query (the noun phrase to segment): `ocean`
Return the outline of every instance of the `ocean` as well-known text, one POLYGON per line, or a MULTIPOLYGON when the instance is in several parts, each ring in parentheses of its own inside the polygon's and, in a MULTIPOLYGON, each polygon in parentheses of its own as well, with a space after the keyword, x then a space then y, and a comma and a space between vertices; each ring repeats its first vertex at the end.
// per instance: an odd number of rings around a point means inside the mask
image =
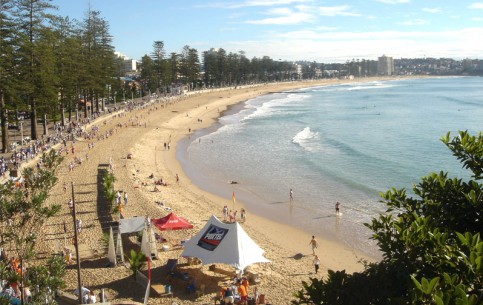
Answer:
POLYGON ((214 126, 197 132, 179 144, 177 156, 190 179, 205 190, 226 198, 226 203, 230 209, 241 209, 232 200, 233 191, 237 200, 246 203, 248 217, 253 213, 303 229, 311 234, 339 241, 350 247, 374 257, 380 256, 375 242, 369 239, 371 232, 363 225, 385 210, 378 193, 394 188, 404 188, 411 194, 414 185, 431 172, 446 171, 449 175, 469 179, 470 173, 465 170, 440 140, 448 131, 455 135, 461 130, 467 130, 475 135, 483 129, 483 77, 445 77, 361 82, 308 88, 265 95, 231 107, 214 126), (335 217, 335 202, 341 202, 341 216, 335 217), (294 193, 294 203, 290 205, 289 194, 291 188, 294 193))

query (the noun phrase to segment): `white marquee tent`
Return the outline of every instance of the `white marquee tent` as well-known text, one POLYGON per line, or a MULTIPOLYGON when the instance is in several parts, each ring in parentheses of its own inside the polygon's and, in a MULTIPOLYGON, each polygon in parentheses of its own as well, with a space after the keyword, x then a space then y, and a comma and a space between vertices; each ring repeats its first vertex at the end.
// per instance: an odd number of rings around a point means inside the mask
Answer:
POLYGON ((204 227, 194 236, 185 243, 185 248, 182 254, 185 257, 196 257, 201 260, 203 265, 215 263, 222 263, 234 266, 237 270, 242 270, 253 263, 266 262, 270 262, 263 255, 264 251, 252 240, 238 223, 223 223, 214 216, 212 216, 204 227))

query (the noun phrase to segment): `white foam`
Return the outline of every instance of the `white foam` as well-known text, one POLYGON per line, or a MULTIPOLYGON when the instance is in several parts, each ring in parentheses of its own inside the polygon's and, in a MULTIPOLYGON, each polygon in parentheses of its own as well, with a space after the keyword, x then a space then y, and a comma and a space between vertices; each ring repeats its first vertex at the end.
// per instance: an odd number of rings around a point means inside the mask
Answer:
POLYGON ((343 91, 364 90, 382 89, 395 87, 399 86, 389 82, 373 81, 375 82, 360 82, 348 84, 334 85, 328 86, 318 87, 311 92, 339 92, 343 91))
POLYGON ((320 137, 318 132, 315 132, 310 129, 310 127, 306 127, 301 131, 299 132, 293 137, 292 142, 299 145, 305 149, 309 151, 318 150, 322 149, 321 145, 319 142, 320 137))
POLYGON ((315 132, 311 131, 310 127, 305 127, 303 130, 296 134, 293 138, 293 142, 296 143, 301 144, 299 143, 305 142, 310 139, 312 139, 318 137, 318 132, 315 132))
POLYGON ((254 108, 256 110, 246 116, 240 120, 242 121, 246 120, 264 118, 280 114, 287 115, 287 109, 285 108, 304 101, 310 95, 306 95, 297 93, 291 93, 283 97, 279 97, 275 99, 270 100, 258 106, 254 104, 247 103, 247 108, 254 108))

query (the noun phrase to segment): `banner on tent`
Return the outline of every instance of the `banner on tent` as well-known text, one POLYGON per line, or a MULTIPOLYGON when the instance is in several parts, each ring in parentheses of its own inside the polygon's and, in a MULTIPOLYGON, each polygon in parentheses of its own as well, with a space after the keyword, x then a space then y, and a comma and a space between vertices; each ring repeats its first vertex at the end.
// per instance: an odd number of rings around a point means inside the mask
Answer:
POLYGON ((212 224, 205 232, 199 240, 198 242, 198 246, 202 247, 202 248, 210 251, 214 251, 222 241, 226 235, 229 230, 230 229, 222 228, 212 224))

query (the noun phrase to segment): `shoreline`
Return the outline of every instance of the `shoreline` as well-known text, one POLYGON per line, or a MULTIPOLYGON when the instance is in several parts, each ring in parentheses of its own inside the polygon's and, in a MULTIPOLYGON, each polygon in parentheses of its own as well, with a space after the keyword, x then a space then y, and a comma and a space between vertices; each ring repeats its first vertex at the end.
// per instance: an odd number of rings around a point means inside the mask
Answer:
MULTIPOLYGON (((311 82, 269 85, 261 87, 246 89, 235 89, 215 94, 210 93, 193 98, 200 100, 198 106, 186 112, 177 111, 177 115, 158 127, 164 127, 168 132, 159 131, 146 137, 160 144, 155 146, 154 155, 155 176, 160 175, 165 180, 174 184, 173 177, 178 173, 181 187, 205 201, 204 205, 209 205, 209 215, 198 211, 190 211, 174 208, 177 213, 191 221, 202 217, 203 221, 213 214, 220 218, 222 209, 225 204, 230 206, 231 197, 222 197, 204 190, 190 180, 184 171, 180 162, 177 157, 178 145, 184 139, 191 136, 199 130, 213 126, 221 115, 230 107, 244 102, 255 97, 273 92, 276 85, 281 91, 351 82, 360 82, 360 80, 338 80, 334 81, 311 82), (171 143, 170 149, 165 151, 161 144, 166 141, 171 143)), ((267 257, 273 263, 265 264, 255 264, 254 267, 263 274, 275 267, 266 265, 280 265, 277 269, 300 258, 296 265, 296 270, 305 270, 296 276, 298 285, 288 284, 289 290, 284 298, 291 297, 292 293, 300 287, 302 280, 307 280, 312 274, 312 257, 310 248, 308 244, 311 238, 311 234, 298 228, 262 217, 248 212, 247 222, 242 224, 250 237, 254 239, 265 252, 267 257)), ((353 249, 342 243, 320 236, 316 236, 320 245, 317 252, 322 263, 321 270, 324 275, 328 269, 353 271, 361 271, 363 267, 360 261, 375 261, 375 257, 370 257, 353 249)), ((136 149, 135 155, 140 151, 145 151, 149 149, 150 141, 144 138, 146 146, 136 149)), ((259 288, 272 300, 275 296, 268 292, 263 286, 259 288)), ((171 199, 167 195, 162 201, 172 207, 171 199)), ((247 206, 237 198, 237 209, 247 206)), ((202 220, 195 226, 198 230, 205 224, 202 220)), ((381 80, 371 78, 365 81, 372 81, 381 80)), ((266 287, 276 285, 272 283, 266 287)), ((140 171, 146 172, 146 168, 140 171)))
MULTIPOLYGON (((325 240, 331 241, 352 249, 368 257, 372 260, 379 260, 381 256, 376 244, 370 240, 370 230, 362 225, 358 226, 358 234, 354 234, 355 239, 346 239, 339 231, 351 232, 354 228, 347 222, 349 214, 344 219, 336 216, 331 209, 324 212, 316 217, 311 209, 297 203, 290 205, 288 190, 286 200, 279 198, 271 201, 249 187, 254 184, 244 180, 231 183, 229 178, 221 180, 218 176, 205 174, 206 170, 200 169, 200 163, 192 163, 188 149, 198 139, 215 132, 223 126, 217 118, 212 125, 195 131, 191 136, 180 139, 177 145, 176 157, 185 175, 189 177, 190 181, 202 190, 224 199, 229 210, 239 210, 243 207, 249 215, 256 215, 264 219, 268 219, 284 226, 288 226, 302 231, 310 235, 316 235, 325 240), (322 225, 310 221, 310 217, 322 218, 326 219, 322 225), (231 201, 231 195, 234 191, 236 195, 237 203, 235 206, 231 201), (239 203, 244 203, 241 207, 239 203)), ((228 106, 227 111, 221 113, 220 117, 233 114, 243 110, 246 100, 228 106)), ((373 200, 380 200, 378 196, 373 200)), ((268 96, 274 92, 268 92, 268 96)))
MULTIPOLYGON (((39 249, 47 254, 62 246, 73 247, 64 241, 70 239, 72 229, 64 235, 62 222, 72 222, 68 204, 70 196, 62 191, 62 182, 74 182, 76 200, 79 204, 78 210, 84 225, 79 244, 83 264, 91 267, 82 269, 83 284, 88 288, 96 290, 106 287, 110 301, 139 300, 145 295, 143 289, 130 289, 133 284, 129 269, 123 266, 106 269, 106 245, 103 239, 103 226, 117 220, 116 215, 102 215, 98 205, 103 202, 99 195, 100 173, 112 157, 116 179, 115 188, 129 193, 129 204, 124 207, 124 217, 145 216, 158 219, 172 211, 194 224, 194 229, 183 231, 159 232, 173 245, 196 234, 212 214, 222 219, 222 206, 231 203, 231 192, 229 198, 220 197, 202 190, 186 177, 177 158, 177 147, 180 141, 198 130, 212 126, 228 107, 270 92, 345 83, 397 79, 392 77, 348 80, 330 80, 263 85, 246 88, 229 89, 193 94, 164 102, 154 102, 138 110, 113 114, 94 124, 100 127, 102 134, 111 133, 108 137, 98 139, 93 150, 87 147, 88 141, 80 138, 76 143, 76 152, 82 156, 89 154, 89 159, 72 171, 67 170, 72 156, 67 156, 57 174, 59 180, 47 202, 62 204, 61 213, 46 224, 46 240, 39 249), (167 182, 168 187, 161 187, 160 192, 153 192, 153 179, 149 178, 150 174, 167 182), (170 149, 164 149, 164 143, 170 143, 170 149), (127 158, 127 154, 132 154, 132 159, 127 158), (165 206, 160 206, 157 202, 163 202, 165 206), (176 173, 180 180, 176 182, 176 173)), ((257 286, 258 290, 265 295, 268 301, 275 304, 289 304, 294 292, 302 288, 301 283, 314 277, 312 252, 309 245, 311 233, 255 215, 248 211, 247 221, 241 224, 245 231, 265 252, 265 257, 272 262, 251 265, 249 269, 261 274, 261 281, 257 286)), ((375 260, 342 244, 316 236, 319 243, 317 254, 321 261, 320 277, 326 275, 328 269, 352 272, 364 270, 361 260, 371 261, 375 260)), ((183 268, 199 282, 207 282, 205 296, 195 299, 182 293, 184 287, 174 287, 175 299, 181 300, 183 304, 210 303, 225 280, 208 271, 208 266, 195 265, 183 268)), ((164 252, 160 251, 160 258, 152 262, 153 274, 158 273, 169 258, 178 258, 182 251, 174 248, 164 252)), ((76 289, 77 273, 74 266, 68 266, 66 275, 67 291, 76 289)), ((150 304, 161 304, 161 299, 154 296, 150 299, 150 304)), ((157 276, 152 284, 162 283, 164 278, 157 276)), ((124 254, 128 253, 127 247, 135 245, 125 244, 124 254)), ((243 202, 237 200, 237 207, 243 207, 243 202)), ((228 266, 222 266, 228 270, 234 269, 228 266)))

